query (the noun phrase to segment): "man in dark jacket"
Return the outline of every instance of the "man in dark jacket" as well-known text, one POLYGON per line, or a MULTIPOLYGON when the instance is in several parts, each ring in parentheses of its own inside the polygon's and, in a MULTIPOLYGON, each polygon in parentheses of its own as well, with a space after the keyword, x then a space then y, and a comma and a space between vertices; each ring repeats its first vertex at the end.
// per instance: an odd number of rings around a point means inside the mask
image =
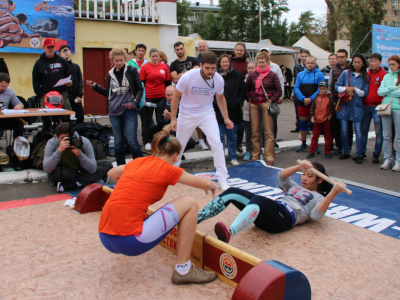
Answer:
POLYGON ((71 53, 69 45, 62 45, 59 50, 60 56, 64 58, 67 62, 71 73, 72 86, 68 89, 68 93, 70 104, 72 108, 76 115, 77 123, 81 123, 84 122, 84 113, 82 104, 83 88, 82 73, 80 68, 78 64, 73 63, 71 59, 71 53))
MULTIPOLYGON (((329 84, 329 89, 332 93, 334 100, 335 106, 338 101, 338 92, 334 90, 336 83, 342 72, 350 68, 350 63, 348 60, 348 54, 347 50, 343 49, 339 49, 337 52, 337 63, 332 69, 330 73, 329 84)), ((332 154, 338 154, 340 155, 342 151, 341 130, 340 124, 340 120, 336 118, 336 113, 332 120, 332 137, 334 138, 336 146, 336 151, 332 154)), ((352 130, 353 126, 349 126, 350 131, 349 136, 353 136, 352 130)), ((352 142, 352 137, 349 144, 351 148, 352 142)))
POLYGON ((287 66, 281 65, 280 67, 282 71, 282 73, 284 77, 284 97, 288 100, 290 100, 292 92, 292 87, 291 85, 293 77, 293 74, 290 68, 285 67, 287 66))
MULTIPOLYGON (((47 93, 51 91, 57 91, 63 96, 63 108, 71 111, 71 107, 68 96, 67 88, 72 86, 72 81, 70 80, 65 85, 55 86, 60 79, 68 78, 71 74, 65 59, 56 54, 55 40, 52 38, 46 38, 43 43, 43 48, 44 52, 36 62, 33 68, 32 75, 32 79, 34 91, 38 98, 40 99, 41 107, 44 107, 44 98, 47 93)), ((51 125, 52 121, 52 117, 45 117, 43 120, 43 130, 53 131, 51 125)), ((65 116, 60 118, 64 122, 68 121, 70 118, 65 116)))

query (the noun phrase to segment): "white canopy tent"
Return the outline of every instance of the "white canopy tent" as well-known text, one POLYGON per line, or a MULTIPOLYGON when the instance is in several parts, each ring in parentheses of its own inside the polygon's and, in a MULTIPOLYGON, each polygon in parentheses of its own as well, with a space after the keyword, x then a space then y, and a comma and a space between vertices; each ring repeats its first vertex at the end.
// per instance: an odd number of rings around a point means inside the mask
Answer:
POLYGON ((309 50, 312 56, 313 56, 317 59, 317 63, 320 67, 321 68, 329 64, 328 59, 328 58, 331 53, 322 49, 311 41, 305 36, 304 36, 298 40, 294 45, 293 43, 293 47, 300 47, 309 50))

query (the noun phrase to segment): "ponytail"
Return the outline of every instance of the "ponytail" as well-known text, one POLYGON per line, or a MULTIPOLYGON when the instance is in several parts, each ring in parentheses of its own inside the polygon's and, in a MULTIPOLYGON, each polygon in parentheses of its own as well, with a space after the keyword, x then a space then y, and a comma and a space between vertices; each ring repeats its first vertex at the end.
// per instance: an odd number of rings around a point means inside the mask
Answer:
POLYGON ((163 129, 156 134, 154 136, 153 140, 151 144, 151 153, 154 157, 158 157, 166 154, 170 156, 174 155, 179 154, 182 148, 180 143, 178 139, 174 136, 170 135, 170 126, 166 125, 163 129))
MULTIPOLYGON (((318 185, 317 189, 318 193, 323 194, 321 195, 326 196, 331 190, 333 186, 329 183, 323 180, 321 184, 318 185)), ((325 169, 323 165, 317 162, 312 162, 313 168, 314 168, 325 175, 327 175, 325 169)), ((317 177, 319 178, 318 175, 317 177)))

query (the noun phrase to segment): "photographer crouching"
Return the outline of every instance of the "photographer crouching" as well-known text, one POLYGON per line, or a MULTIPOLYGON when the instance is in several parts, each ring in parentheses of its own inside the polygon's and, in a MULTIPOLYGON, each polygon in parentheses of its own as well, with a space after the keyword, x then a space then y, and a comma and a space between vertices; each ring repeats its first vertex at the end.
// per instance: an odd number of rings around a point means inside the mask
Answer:
POLYGON ((50 184, 57 184, 57 192, 63 192, 69 190, 79 189, 96 182, 105 183, 107 180, 107 173, 112 167, 111 161, 105 160, 100 160, 96 162, 93 148, 91 143, 87 138, 79 136, 67 121, 58 125, 55 130, 55 136, 49 140, 45 148, 44 154, 43 169, 47 173, 50 184))

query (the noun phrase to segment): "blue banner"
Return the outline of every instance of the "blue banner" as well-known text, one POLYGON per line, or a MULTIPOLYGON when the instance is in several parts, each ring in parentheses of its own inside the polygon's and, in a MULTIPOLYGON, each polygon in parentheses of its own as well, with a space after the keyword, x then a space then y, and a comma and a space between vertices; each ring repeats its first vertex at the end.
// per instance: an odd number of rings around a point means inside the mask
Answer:
POLYGON ((382 62, 382 66, 388 67, 388 60, 390 56, 395 55, 400 55, 400 28, 393 27, 373 24, 372 31, 372 39, 373 53, 377 53, 381 54, 383 59, 382 62))
MULTIPOLYGON (((351 196, 343 193, 336 196, 325 215, 329 217, 355 225, 363 228, 399 239, 400 237, 400 204, 399 197, 386 194, 369 189, 347 184, 347 187, 353 192, 351 196)), ((284 193, 280 186, 277 176, 281 169, 273 167, 267 166, 258 161, 255 161, 228 168, 229 176, 228 181, 231 187, 235 187, 250 191, 250 192, 274 199, 281 197, 284 193)), ((209 178, 213 180, 217 179, 216 173, 213 171, 196 173, 195 175, 209 178)), ((292 179, 301 185, 301 174, 293 174, 292 179)))
POLYGON ((62 45, 66 44, 71 47, 71 52, 75 54, 75 20, 73 4, 73 0, 15 0, 11 1, 7 0, 0 0, 0 52, 33 53, 42 53, 43 42, 45 38, 50 37, 55 38, 57 50, 62 45))

